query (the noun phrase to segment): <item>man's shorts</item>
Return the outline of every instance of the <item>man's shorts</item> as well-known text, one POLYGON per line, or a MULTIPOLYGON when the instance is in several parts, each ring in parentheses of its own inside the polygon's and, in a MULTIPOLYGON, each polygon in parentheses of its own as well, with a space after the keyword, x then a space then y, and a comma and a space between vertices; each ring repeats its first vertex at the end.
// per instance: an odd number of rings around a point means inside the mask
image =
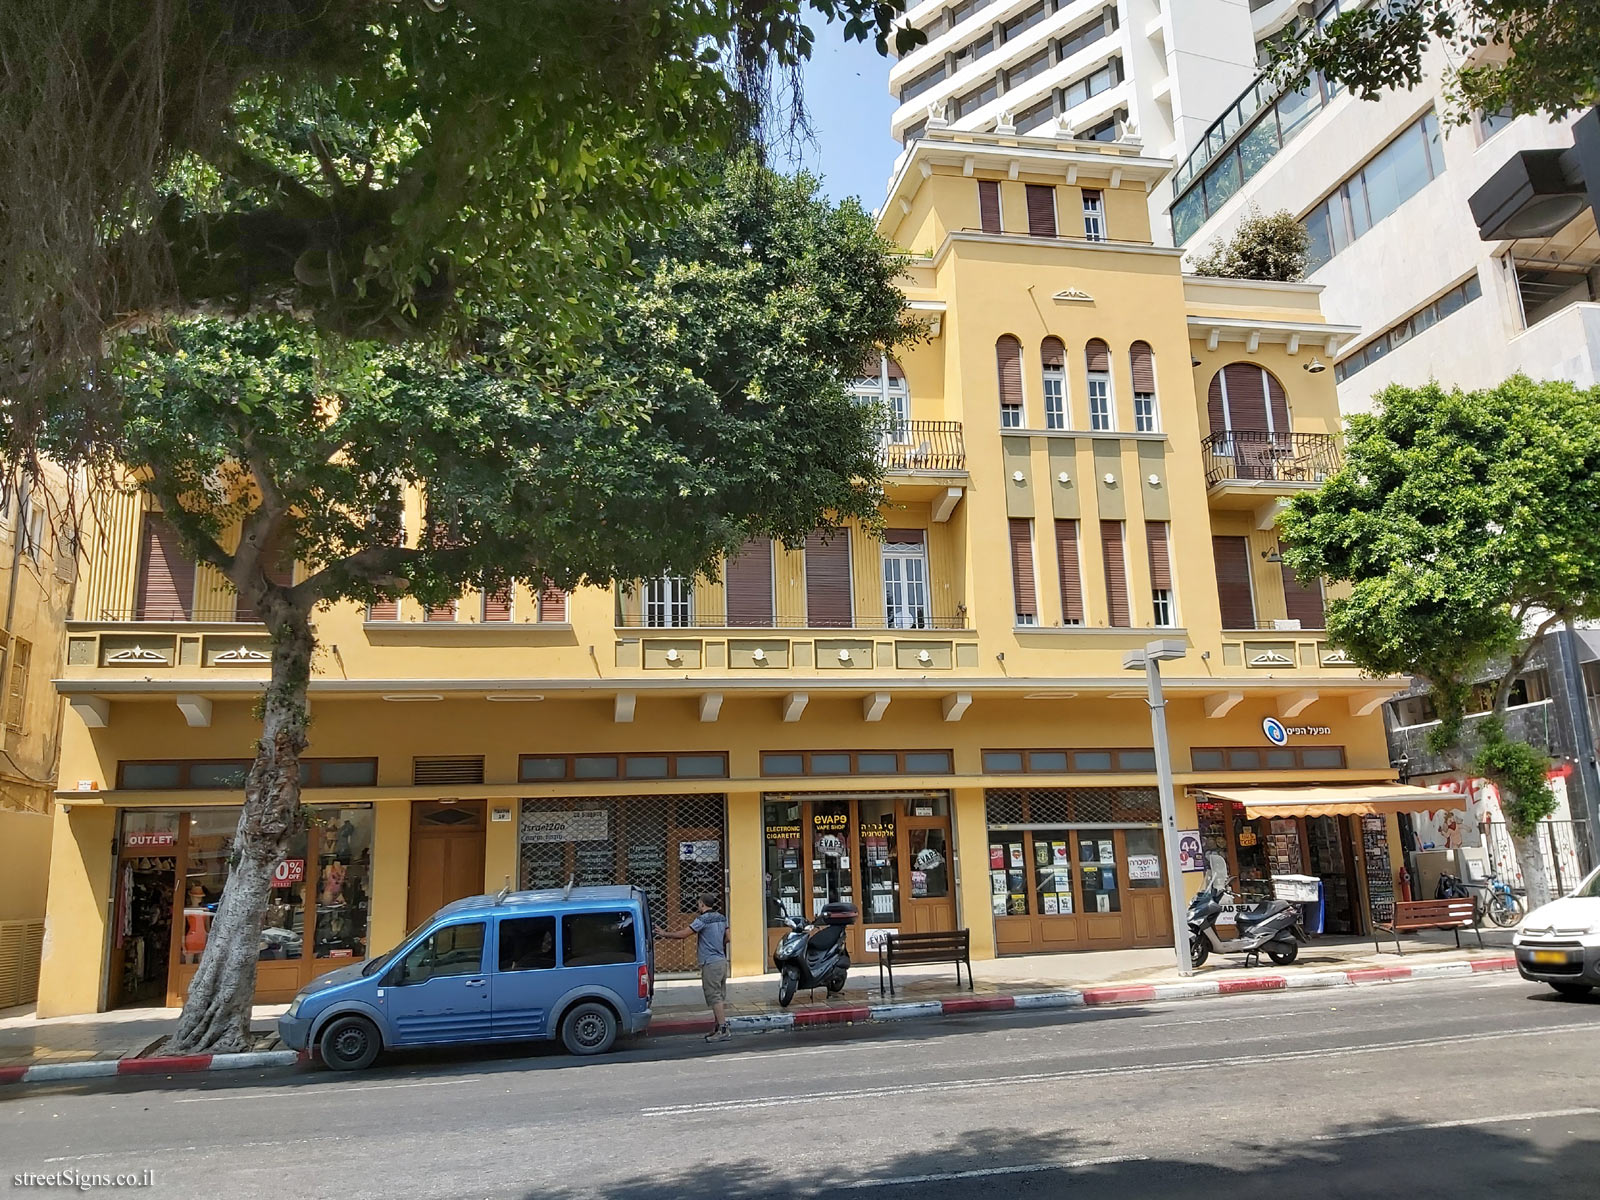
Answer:
POLYGON ((729 962, 725 959, 717 959, 701 964, 700 968, 704 1001, 708 1006, 726 1002, 727 981, 729 973, 729 962))

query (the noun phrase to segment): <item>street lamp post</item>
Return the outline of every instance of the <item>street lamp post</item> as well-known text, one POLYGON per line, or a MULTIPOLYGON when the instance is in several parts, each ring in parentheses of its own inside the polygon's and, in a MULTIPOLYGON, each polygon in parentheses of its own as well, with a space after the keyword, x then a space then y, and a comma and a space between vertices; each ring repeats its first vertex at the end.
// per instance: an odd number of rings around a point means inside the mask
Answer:
POLYGON ((1130 651, 1124 656, 1123 669, 1145 671, 1157 770, 1163 834, 1163 852, 1179 974, 1186 977, 1192 974, 1187 918, 1187 906, 1183 892, 1172 765, 1160 668, 1160 661, 1180 659, 1186 656, 1186 645, 1178 639, 1162 639, 1149 642, 1143 650, 1130 651))

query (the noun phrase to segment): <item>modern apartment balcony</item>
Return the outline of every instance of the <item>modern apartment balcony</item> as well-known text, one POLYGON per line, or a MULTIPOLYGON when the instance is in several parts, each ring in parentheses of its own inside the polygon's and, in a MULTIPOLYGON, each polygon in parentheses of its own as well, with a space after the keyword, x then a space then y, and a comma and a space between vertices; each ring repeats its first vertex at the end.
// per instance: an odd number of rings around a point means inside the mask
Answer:
POLYGON ((1318 486, 1339 468, 1343 456, 1336 436, 1318 433, 1275 433, 1263 431, 1235 431, 1228 434, 1213 434, 1202 439, 1201 448, 1210 503, 1214 509, 1269 511, 1279 500, 1318 486))

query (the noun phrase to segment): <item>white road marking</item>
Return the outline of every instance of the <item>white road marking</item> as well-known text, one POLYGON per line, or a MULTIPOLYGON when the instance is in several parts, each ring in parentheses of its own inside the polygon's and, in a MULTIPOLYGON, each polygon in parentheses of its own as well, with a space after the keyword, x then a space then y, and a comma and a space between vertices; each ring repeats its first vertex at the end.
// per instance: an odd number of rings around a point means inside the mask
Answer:
POLYGON ((1312 1141, 1341 1141, 1349 1139, 1382 1136, 1400 1133, 1500 1124, 1526 1122, 1564 1117, 1600 1115, 1600 1108, 1586 1107, 1439 1121, 1396 1125, 1381 1129, 1361 1130, 1335 1134, 1316 1135, 1312 1141))
POLYGON ((1109 1155, 1100 1157, 1067 1161, 925 1174, 912 1176, 871 1178, 847 1183, 830 1185, 826 1190, 857 1190, 871 1188, 891 1187, 1011 1175, 1049 1172, 1148 1160, 1146 1155, 1109 1155))
MULTIPOLYGON (((478 1082, 482 1077, 461 1078, 395 1083, 360 1085, 325 1085, 318 1089, 317 1095, 335 1095, 353 1092, 382 1091, 425 1087, 450 1086, 478 1082)), ((195 1103, 210 1103, 220 1100, 236 1101, 243 1100, 275 1099, 287 1095, 305 1095, 305 1088, 289 1088, 226 1094, 211 1093, 190 1097, 175 1097, 172 1102, 176 1104, 195 1103)))
POLYGON ((1139 1028, 1148 1029, 1176 1027, 1217 1023, 1244 1022, 1262 1020, 1276 1020, 1299 1016, 1328 1013, 1331 1006, 1305 1010, 1293 1010, 1281 1012, 1266 1012, 1255 1014, 1242 1014, 1231 1016, 1202 1018, 1185 1021, 1158 1022, 1141 1024, 1139 1028))
POLYGON ((983 1090, 1090 1077, 1103 1079, 1109 1076, 1193 1072, 1221 1067, 1262 1065, 1418 1048, 1432 1048, 1522 1037, 1543 1036, 1580 1030, 1592 1032, 1597 1028, 1592 1021, 1537 1028, 1463 1034, 1358 1045, 1211 1058, 1181 1063, 1132 1064, 1120 1067, 1102 1067, 1030 1074, 936 1081, 770 1097, 645 1107, 638 1110, 642 1116, 683 1116, 820 1102, 831 1103, 852 1099, 868 1099, 946 1091, 983 1090))

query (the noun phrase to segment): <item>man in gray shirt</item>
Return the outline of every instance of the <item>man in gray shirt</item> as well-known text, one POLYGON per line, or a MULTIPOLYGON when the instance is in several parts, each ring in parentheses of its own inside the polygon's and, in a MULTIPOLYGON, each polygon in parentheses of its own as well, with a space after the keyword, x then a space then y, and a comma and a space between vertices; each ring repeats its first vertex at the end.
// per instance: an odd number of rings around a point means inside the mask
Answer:
POLYGON ((703 996, 714 1016, 714 1029, 705 1037, 707 1042, 725 1041, 730 1037, 725 1014, 726 988, 729 971, 729 921, 718 909, 718 897, 711 893, 702 893, 697 900, 698 914, 687 929, 679 931, 662 931, 661 937, 676 940, 697 937, 697 961, 701 972, 703 996))

